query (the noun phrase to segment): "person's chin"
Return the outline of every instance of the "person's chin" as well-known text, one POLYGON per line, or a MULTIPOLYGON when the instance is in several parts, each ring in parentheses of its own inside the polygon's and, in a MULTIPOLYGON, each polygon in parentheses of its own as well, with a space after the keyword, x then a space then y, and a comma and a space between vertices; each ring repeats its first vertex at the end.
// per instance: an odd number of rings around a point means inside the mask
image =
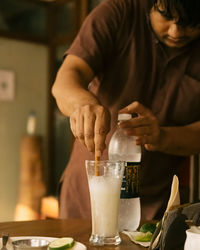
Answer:
POLYGON ((187 45, 188 44, 188 40, 184 39, 176 39, 167 38, 163 39, 163 41, 164 42, 166 46, 173 48, 181 48, 187 45))

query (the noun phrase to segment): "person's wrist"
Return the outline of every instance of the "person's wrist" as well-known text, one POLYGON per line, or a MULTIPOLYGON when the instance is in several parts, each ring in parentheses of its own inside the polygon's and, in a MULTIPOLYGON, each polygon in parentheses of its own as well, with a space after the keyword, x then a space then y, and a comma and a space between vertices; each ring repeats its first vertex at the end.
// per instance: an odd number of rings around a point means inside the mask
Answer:
POLYGON ((84 99, 83 99, 79 102, 74 102, 73 108, 73 112, 77 110, 82 109, 88 106, 89 108, 89 106, 93 107, 98 105, 98 106, 100 105, 97 99, 93 98, 86 98, 84 99))

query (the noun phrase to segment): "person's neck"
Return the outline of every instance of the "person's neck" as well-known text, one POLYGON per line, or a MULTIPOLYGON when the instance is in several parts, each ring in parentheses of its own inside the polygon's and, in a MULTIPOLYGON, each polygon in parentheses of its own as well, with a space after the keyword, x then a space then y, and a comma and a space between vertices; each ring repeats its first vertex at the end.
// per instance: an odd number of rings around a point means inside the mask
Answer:
POLYGON ((183 49, 184 51, 184 47, 180 48, 172 47, 174 48, 170 47, 169 47, 164 44, 163 43, 163 47, 165 51, 168 56, 173 56, 173 55, 178 53, 182 51, 183 49))
POLYGON ((175 47, 169 47, 163 43, 162 44, 163 49, 167 57, 170 58, 170 59, 175 57, 187 51, 191 50, 194 45, 192 44, 197 41, 194 41, 184 46, 179 48, 175 47))

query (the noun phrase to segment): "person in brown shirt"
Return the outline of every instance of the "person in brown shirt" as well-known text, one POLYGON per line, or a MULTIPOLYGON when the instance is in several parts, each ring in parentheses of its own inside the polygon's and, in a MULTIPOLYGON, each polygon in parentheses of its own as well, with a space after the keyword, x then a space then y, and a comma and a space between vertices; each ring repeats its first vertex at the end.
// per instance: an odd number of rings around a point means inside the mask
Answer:
POLYGON ((200 152, 200 20, 200 0, 195 0, 105 0, 88 15, 72 45, 66 53, 62 66, 59 70, 53 87, 52 92, 62 113, 70 118, 71 129, 76 139, 74 143, 69 163, 61 178, 60 211, 60 218, 90 218, 90 204, 88 186, 85 168, 85 159, 94 159, 94 152, 103 159, 107 159, 107 146, 116 126, 118 113, 137 113, 138 116, 120 125, 127 134, 136 136, 138 144, 142 146, 142 165, 140 179, 140 190, 142 214, 142 219, 148 220, 161 218, 166 208, 170 192, 172 177, 178 172, 186 157, 200 152))

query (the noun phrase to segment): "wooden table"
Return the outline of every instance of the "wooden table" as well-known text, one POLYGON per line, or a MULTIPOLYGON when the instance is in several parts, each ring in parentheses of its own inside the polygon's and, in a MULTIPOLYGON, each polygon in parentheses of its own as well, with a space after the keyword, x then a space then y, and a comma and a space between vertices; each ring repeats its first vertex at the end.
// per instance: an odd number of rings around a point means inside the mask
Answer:
POLYGON ((10 236, 37 236, 60 237, 66 237, 71 236, 77 241, 81 242, 87 246, 88 250, 115 250, 113 249, 120 250, 141 250, 148 249, 141 246, 135 244, 131 242, 129 238, 125 235, 121 233, 122 243, 117 246, 108 246, 98 247, 90 246, 88 242, 91 232, 91 220, 84 220, 74 219, 72 220, 54 219, 51 220, 26 221, 18 222, 4 222, 0 223, 0 236, 4 232, 8 232, 10 236))

